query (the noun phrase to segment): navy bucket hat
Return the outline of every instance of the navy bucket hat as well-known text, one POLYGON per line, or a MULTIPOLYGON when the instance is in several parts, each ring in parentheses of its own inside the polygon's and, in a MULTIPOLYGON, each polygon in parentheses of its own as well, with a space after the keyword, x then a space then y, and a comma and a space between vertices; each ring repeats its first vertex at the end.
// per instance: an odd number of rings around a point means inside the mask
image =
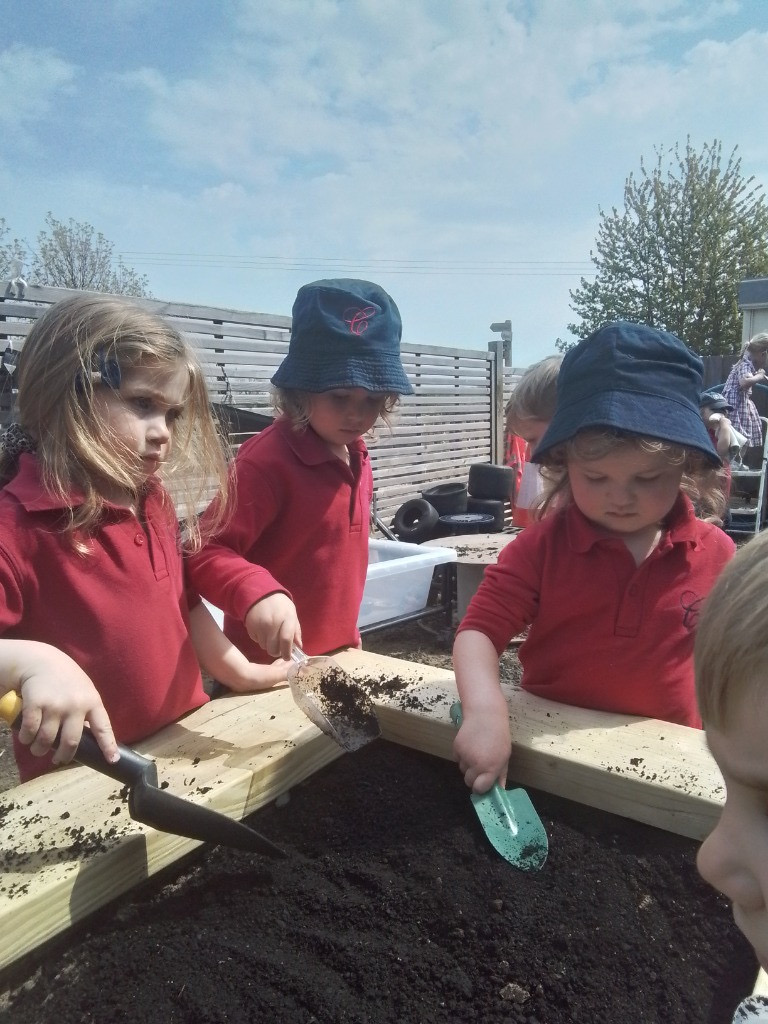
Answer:
POLYGON ((337 388, 361 388, 375 392, 394 392, 402 395, 414 393, 400 360, 401 320, 396 304, 382 288, 372 282, 356 279, 328 279, 310 283, 300 288, 293 306, 291 335, 288 354, 270 381, 277 387, 319 393, 337 388))
POLYGON ((725 399, 722 393, 713 389, 711 390, 702 392, 699 404, 701 408, 707 407, 716 412, 732 412, 733 408, 725 399))
POLYGON ((538 462, 548 450, 572 438, 582 429, 605 427, 661 440, 701 452, 717 465, 721 463, 700 415, 699 402, 702 387, 703 361, 674 334, 627 321, 618 321, 602 327, 566 353, 557 379, 557 403, 554 417, 533 454, 532 461, 538 462))

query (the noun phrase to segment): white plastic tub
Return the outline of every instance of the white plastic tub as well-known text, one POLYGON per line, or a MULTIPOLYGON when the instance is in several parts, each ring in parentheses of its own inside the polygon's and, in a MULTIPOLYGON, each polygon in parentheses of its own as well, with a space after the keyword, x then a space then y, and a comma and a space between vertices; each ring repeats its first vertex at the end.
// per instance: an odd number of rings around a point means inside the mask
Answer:
MULTIPOLYGON (((426 607, 434 569, 437 565, 456 561, 456 550, 439 547, 424 547, 419 545, 386 540, 371 539, 369 543, 369 563, 361 608, 358 619, 358 627, 368 626, 408 613, 418 611, 426 607)), ((219 625, 223 627, 223 612, 204 601, 219 625)))
POLYGON ((369 562, 363 599, 358 619, 358 627, 369 626, 426 608, 434 569, 438 565, 456 561, 457 554, 454 549, 419 545, 387 540, 371 539, 369 543, 369 562))

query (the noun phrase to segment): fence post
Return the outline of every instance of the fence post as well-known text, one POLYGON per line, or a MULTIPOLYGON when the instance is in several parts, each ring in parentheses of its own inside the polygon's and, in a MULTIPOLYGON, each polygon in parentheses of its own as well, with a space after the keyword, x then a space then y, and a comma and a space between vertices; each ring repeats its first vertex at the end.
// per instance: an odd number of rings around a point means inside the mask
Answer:
POLYGON ((503 464, 504 447, 504 342, 501 337, 488 342, 490 385, 490 441, 491 463, 496 464, 503 464))

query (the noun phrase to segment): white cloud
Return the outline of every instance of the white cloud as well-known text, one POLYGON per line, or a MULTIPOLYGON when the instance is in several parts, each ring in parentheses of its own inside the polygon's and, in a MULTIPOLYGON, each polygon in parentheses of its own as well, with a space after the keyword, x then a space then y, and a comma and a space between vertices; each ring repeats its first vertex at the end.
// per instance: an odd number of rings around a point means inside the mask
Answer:
POLYGON ((238 177, 252 187, 278 185, 282 173, 294 187, 296 180, 319 183, 325 178, 391 182, 400 173, 413 185, 420 177, 432 180, 427 191, 452 191, 449 179, 471 173, 492 182, 496 160, 507 161, 524 176, 545 155, 564 151, 597 117, 597 130, 605 135, 629 123, 644 125, 667 119, 677 106, 686 115, 693 97, 737 101, 744 83, 742 50, 753 50, 756 61, 768 37, 754 32, 751 43, 714 43, 719 65, 682 50, 667 61, 645 59, 647 47, 662 32, 670 33, 679 3, 628 4, 619 9, 602 3, 541 4, 532 23, 514 17, 500 0, 465 5, 403 5, 397 0, 355 4, 356 18, 344 17, 350 5, 330 2, 244 4, 241 34, 229 56, 214 54, 209 69, 174 83, 155 73, 142 75, 154 131, 176 149, 180 162, 192 160, 238 177), (638 15, 650 9, 657 19, 640 21, 638 15), (612 12, 600 23, 594 16, 606 7, 612 12), (303 31, 295 32, 299 9, 303 31))
POLYGON ((52 110, 57 94, 63 91, 72 91, 77 73, 75 66, 60 57, 52 51, 33 48, 19 44, 13 44, 0 53, 0 124, 7 130, 23 127, 27 123, 45 118, 52 110))
MULTIPOLYGON (((27 178, 46 211, 88 220, 125 250, 344 257, 377 277, 367 260, 426 261, 476 268, 462 275, 390 274, 385 281, 413 319, 434 311, 423 323, 448 343, 461 343, 470 325, 514 315, 516 330, 553 339, 570 319, 567 291, 579 278, 505 276, 500 265, 514 261, 586 261, 597 227, 598 208, 621 203, 623 180, 661 145, 722 139, 726 156, 737 142, 745 171, 768 184, 768 145, 760 84, 768 55, 768 13, 744 29, 750 2, 682 0, 418 0, 245 0, 227 5, 213 32, 195 32, 177 42, 189 61, 152 59, 139 47, 126 48, 118 89, 107 92, 110 120, 127 140, 112 168, 98 122, 89 173, 67 178, 51 164, 27 178)), ((229 270, 221 280, 181 270, 173 296, 243 306, 266 308, 264 275, 229 270)), ((287 312, 297 276, 267 276, 279 312, 287 312)), ((145 266, 157 294, 171 288, 173 269, 145 266)), ((78 72, 61 58, 62 87, 74 88, 78 72)), ((41 91, 43 117, 59 85, 41 91)), ((130 0, 127 10, 140 10, 147 0, 130 0)))

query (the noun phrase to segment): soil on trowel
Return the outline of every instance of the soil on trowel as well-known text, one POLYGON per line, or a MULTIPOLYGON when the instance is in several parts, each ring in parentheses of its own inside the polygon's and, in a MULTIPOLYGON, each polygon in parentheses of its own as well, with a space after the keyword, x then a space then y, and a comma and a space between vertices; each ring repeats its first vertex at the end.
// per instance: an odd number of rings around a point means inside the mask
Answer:
POLYGON ((370 694, 345 672, 337 668, 331 668, 324 671, 317 682, 316 695, 319 709, 340 735, 354 737, 358 743, 374 739, 379 735, 380 731, 370 694))
MULTIPOLYGON (((539 872, 521 872, 499 856, 487 841, 456 765, 379 739, 338 760, 250 819, 250 823, 289 853, 281 862, 209 845, 109 906, 44 949, 5 980, 15 985, 0 1002, 1 1024, 113 1024, 337 1024, 729 1024, 737 1002, 750 991, 758 968, 750 948, 735 928, 726 902, 700 880, 693 865, 697 843, 532 790, 530 795, 549 834, 549 857, 539 872)), ((390 654, 384 638, 370 638, 365 647, 390 654)))

